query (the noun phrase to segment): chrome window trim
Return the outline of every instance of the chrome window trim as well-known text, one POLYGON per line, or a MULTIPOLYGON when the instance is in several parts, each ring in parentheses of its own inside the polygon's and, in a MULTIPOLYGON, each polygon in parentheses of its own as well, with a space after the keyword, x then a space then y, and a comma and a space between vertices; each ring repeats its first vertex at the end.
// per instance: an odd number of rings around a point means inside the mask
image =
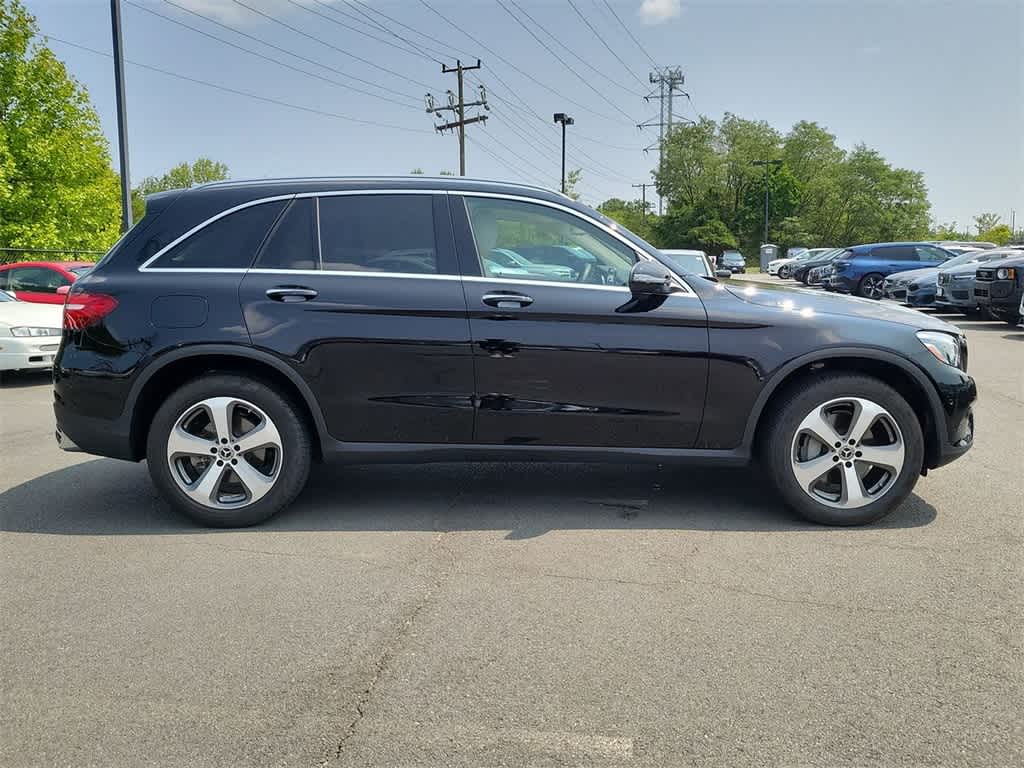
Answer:
MULTIPOLYGON (((148 267, 171 249, 214 222, 240 210, 266 203, 314 197, 316 202, 318 263, 322 264, 319 197, 408 194, 415 195, 435 195, 439 194, 504 199, 544 206, 572 215, 594 226, 620 242, 637 255, 638 259, 662 263, 652 255, 636 247, 632 242, 602 222, 566 205, 525 195, 454 189, 420 188, 381 188, 375 189, 328 190, 284 194, 255 199, 224 210, 198 224, 162 248, 136 269, 140 272, 182 273, 236 273, 344 275, 366 277, 390 277, 451 280, 455 279, 477 282, 476 276, 437 274, 346 271, 342 270, 286 270, 251 268, 194 268, 148 267)), ((629 291, 627 286, 588 285, 568 282, 517 280, 506 278, 479 278, 486 281, 516 284, 539 284, 561 287, 604 290, 629 291)), ((667 265, 661 264, 669 270, 680 292, 671 295, 696 298, 696 294, 690 286, 667 265)))
POLYGON ((523 286, 542 286, 564 288, 568 287, 584 289, 610 291, 630 293, 629 287, 623 286, 618 286, 594 284, 583 284, 572 282, 568 282, 522 279, 495 277, 471 276, 464 276, 462 281, 477 283, 496 283, 523 286))
MULTIPOLYGON (((574 216, 596 227, 624 245, 637 256, 638 260, 652 261, 667 267, 677 287, 681 288, 681 293, 671 294, 696 298, 696 294, 690 286, 669 267, 651 255, 639 249, 629 240, 604 223, 568 206, 527 196, 475 191, 450 190, 447 194, 465 197, 478 197, 503 199, 545 206, 574 216)), ((628 286, 596 286, 570 282, 552 281, 546 284, 563 287, 611 289, 628 291, 628 286)), ((509 278, 485 278, 489 281, 507 282, 526 285, 540 283, 543 281, 517 280, 509 278)), ((473 280, 474 276, 464 276, 464 280, 473 280)), ((469 222, 472 230, 471 217, 469 222)), ((467 209, 467 219, 469 214, 467 209)))
MULTIPOLYGON (((459 275, 422 273, 380 272, 364 271, 330 270, 307 270, 264 268, 254 268, 240 271, 252 274, 310 275, 346 276, 355 277, 378 277, 458 281, 463 278, 459 275)), ((184 270, 166 270, 170 271, 186 271, 184 270)))
MULTIPOLYGON (((139 272, 158 271, 219 271, 223 272, 234 271, 234 268, 151 268, 148 266, 171 249, 216 221, 238 211, 261 204, 285 200, 354 195, 409 194, 425 195, 448 194, 448 190, 430 189, 382 189, 372 190, 344 190, 292 193, 255 199, 224 210, 199 223, 164 247, 138 267, 139 272)), ((317 204, 317 218, 319 234, 319 204, 317 204)))

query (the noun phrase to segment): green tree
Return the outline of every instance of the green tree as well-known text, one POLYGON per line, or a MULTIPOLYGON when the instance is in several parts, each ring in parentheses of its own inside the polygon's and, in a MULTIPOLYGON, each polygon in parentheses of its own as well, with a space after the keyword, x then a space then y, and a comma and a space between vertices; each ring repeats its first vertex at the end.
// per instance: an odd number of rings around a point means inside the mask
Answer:
POLYGON ((201 157, 192 163, 183 162, 173 167, 163 175, 146 177, 133 191, 132 196, 133 220, 138 221, 145 213, 144 196, 170 190, 188 188, 200 184, 229 179, 229 170, 227 165, 205 157, 201 157))
POLYGON ((580 194, 576 188, 581 179, 582 169, 573 169, 566 172, 565 187, 565 194, 573 200, 579 200, 580 194))
POLYGON ((627 201, 617 198, 612 198, 598 205, 597 210, 617 222, 644 239, 651 239, 651 227, 657 217, 651 212, 652 206, 649 202, 645 204, 640 200, 627 201))
POLYGON ((111 166, 109 148, 85 89, 74 80, 38 35, 36 22, 19 0, 0 0, 0 247, 35 247, 81 249, 105 249, 117 238, 119 230, 119 206, 118 179, 111 166))
POLYGON ((991 230, 999 224, 1001 217, 999 214, 991 213, 982 213, 974 217, 974 222, 979 234, 986 231, 991 230))
POLYGON ((977 239, 980 241, 991 242, 1000 245, 1004 245, 1010 242, 1012 238, 1012 233, 1008 224, 997 224, 990 228, 979 233, 977 239))

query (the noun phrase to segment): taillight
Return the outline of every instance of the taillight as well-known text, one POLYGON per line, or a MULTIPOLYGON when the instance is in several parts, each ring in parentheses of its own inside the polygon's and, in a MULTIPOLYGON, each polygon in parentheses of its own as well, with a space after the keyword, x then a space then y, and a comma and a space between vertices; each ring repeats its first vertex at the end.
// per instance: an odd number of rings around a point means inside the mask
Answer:
POLYGON ((118 303, 116 299, 108 295, 83 292, 75 292, 68 295, 64 308, 63 322, 65 330, 82 330, 98 322, 115 309, 118 303))

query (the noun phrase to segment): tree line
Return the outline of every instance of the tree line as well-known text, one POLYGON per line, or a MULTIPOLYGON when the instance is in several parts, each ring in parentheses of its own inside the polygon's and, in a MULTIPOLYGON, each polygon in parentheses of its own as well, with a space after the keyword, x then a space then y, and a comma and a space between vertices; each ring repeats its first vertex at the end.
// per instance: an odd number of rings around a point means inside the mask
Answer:
MULTIPOLYGON (((834 136, 814 122, 800 121, 784 135, 767 123, 728 114, 719 123, 705 116, 692 125, 677 126, 665 141, 662 164, 655 174, 656 189, 667 203, 664 215, 654 215, 652 204, 611 198, 600 206, 601 211, 661 247, 697 247, 713 252, 739 247, 752 254, 761 242, 765 186, 770 194, 770 240, 780 245, 838 245, 893 239, 969 239, 969 234, 953 224, 930 227, 927 191, 921 172, 892 167, 878 152, 861 144, 848 151, 837 146, 834 136), (780 161, 766 169, 762 161, 780 161)), ((85 88, 67 73, 65 66, 39 38, 37 25, 20 0, 0 0, 0 248, 47 248, 77 250, 105 250, 117 239, 120 227, 119 177, 112 167, 110 149, 85 88)), ((203 157, 191 163, 181 163, 162 175, 145 178, 133 191, 134 219, 143 217, 145 194, 228 178, 228 166, 203 157)), ((994 213, 976 216, 977 238, 1005 242, 1013 235, 994 213)), ((574 199, 582 171, 568 171, 565 191, 574 199)))
POLYGON ((599 206, 601 211, 660 247, 694 247, 717 253, 727 248, 739 248, 748 254, 756 253, 764 238, 765 189, 768 193, 769 242, 782 246, 839 246, 870 242, 926 239, 989 240, 1002 244, 1013 235, 994 213, 975 217, 977 232, 972 234, 950 225, 932 226, 926 185, 920 172, 892 166, 879 152, 861 143, 847 151, 837 145, 835 136, 815 122, 799 121, 785 134, 763 121, 750 120, 729 113, 719 122, 703 116, 698 122, 676 127, 664 143, 662 164, 655 173, 655 187, 666 203, 664 215, 655 215, 650 201, 611 199, 599 206))

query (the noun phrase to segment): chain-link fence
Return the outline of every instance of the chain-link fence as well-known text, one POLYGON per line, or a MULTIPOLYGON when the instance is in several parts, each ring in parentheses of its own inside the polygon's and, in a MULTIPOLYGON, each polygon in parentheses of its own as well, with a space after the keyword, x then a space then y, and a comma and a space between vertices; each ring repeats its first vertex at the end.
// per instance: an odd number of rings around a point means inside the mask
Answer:
POLYGON ((105 253, 104 251, 65 249, 19 248, 0 248, 0 264, 7 264, 28 261, 85 262, 95 262, 105 253))

